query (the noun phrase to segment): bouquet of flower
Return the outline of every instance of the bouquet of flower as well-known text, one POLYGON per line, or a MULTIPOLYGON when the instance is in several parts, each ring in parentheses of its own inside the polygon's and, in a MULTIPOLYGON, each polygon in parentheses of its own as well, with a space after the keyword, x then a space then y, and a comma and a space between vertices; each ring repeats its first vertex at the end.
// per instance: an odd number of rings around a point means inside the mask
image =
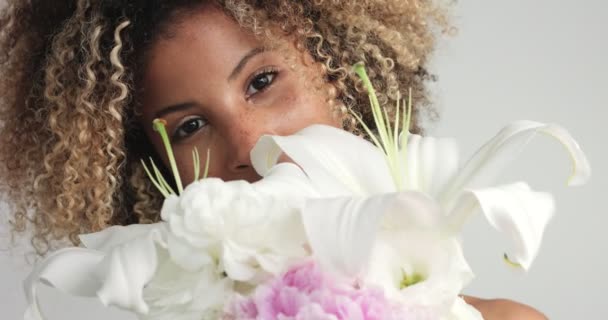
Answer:
POLYGON ((75 296, 96 296, 102 303, 134 311, 142 319, 481 319, 481 315, 458 296, 473 275, 464 257, 459 237, 464 224, 475 212, 481 212, 495 229, 507 235, 513 244, 503 256, 510 266, 528 269, 538 252, 544 229, 555 209, 551 194, 534 191, 524 182, 496 186, 490 184, 492 178, 536 133, 544 133, 560 141, 570 154, 574 168, 569 183, 578 186, 588 179, 591 170, 585 156, 568 132, 558 126, 526 121, 511 123, 485 144, 466 163, 459 162, 457 145, 452 139, 425 137, 409 133, 411 102, 397 106, 394 122, 390 120, 378 102, 362 65, 356 65, 355 69, 368 89, 376 127, 374 133, 361 122, 372 142, 335 128, 319 125, 309 127, 291 136, 263 136, 250 153, 254 169, 264 178, 254 183, 208 178, 205 167, 201 176, 198 151, 193 151, 195 182, 183 188, 162 120, 155 120, 154 126, 164 140, 175 181, 175 191, 154 164, 147 171, 155 185, 165 197, 159 224, 116 226, 100 232, 80 236, 83 246, 59 250, 37 265, 25 283, 29 304, 25 319, 43 319, 36 297, 36 284, 43 282, 75 296))

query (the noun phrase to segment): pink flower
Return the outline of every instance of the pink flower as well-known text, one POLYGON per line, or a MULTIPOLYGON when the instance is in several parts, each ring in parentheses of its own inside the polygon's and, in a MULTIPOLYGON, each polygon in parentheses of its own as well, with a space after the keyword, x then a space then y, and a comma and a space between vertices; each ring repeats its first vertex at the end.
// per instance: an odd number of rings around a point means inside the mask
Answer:
POLYGON ((224 319, 258 319, 269 320, 273 319, 316 320, 332 320, 347 319, 351 320, 436 319, 430 310, 396 303, 387 299, 382 290, 375 288, 358 288, 348 285, 339 285, 323 274, 318 266, 311 262, 294 267, 280 277, 275 278, 260 286, 248 297, 239 296, 227 304, 224 319))

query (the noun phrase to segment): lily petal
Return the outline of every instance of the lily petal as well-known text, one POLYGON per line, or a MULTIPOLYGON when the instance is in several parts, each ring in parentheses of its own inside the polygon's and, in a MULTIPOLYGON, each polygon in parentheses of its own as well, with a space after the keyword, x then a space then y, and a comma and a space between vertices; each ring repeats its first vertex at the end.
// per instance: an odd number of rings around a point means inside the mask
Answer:
POLYGON ((101 263, 96 267, 103 280, 102 286, 97 293, 98 297, 104 305, 114 305, 141 313, 147 313, 149 309, 143 298, 142 292, 144 287, 152 278, 159 262, 157 252, 157 243, 162 242, 162 236, 158 230, 153 230, 147 234, 139 237, 116 247, 108 254, 104 258, 101 263))
POLYGON ((93 249, 105 252, 109 252, 113 248, 118 245, 122 244, 146 234, 153 230, 160 230, 163 235, 166 231, 166 227, 164 223, 155 223, 153 224, 137 224, 126 226, 112 226, 98 232, 79 235, 79 239, 86 248, 93 249))
POLYGON ((305 173, 296 165, 292 163, 278 163, 268 170, 265 174, 264 178, 252 184, 257 190, 265 194, 279 196, 287 196, 291 198, 294 196, 301 197, 317 197, 318 193, 313 187, 305 173))
POLYGON ((362 273, 369 258, 376 235, 376 231, 382 218, 387 201, 391 196, 379 196, 370 198, 351 198, 347 197, 318 200, 311 200, 304 209, 302 213, 304 226, 314 255, 321 265, 334 275, 354 279, 362 273))
POLYGON ((87 297, 96 295, 104 305, 116 305, 120 307, 133 308, 139 312, 144 312, 148 309, 141 295, 143 287, 151 277, 156 265, 156 244, 164 245, 163 224, 153 224, 149 225, 135 225, 127 227, 115 226, 96 233, 80 235, 81 240, 87 248, 68 248, 60 250, 45 259, 41 264, 37 265, 25 282, 26 294, 30 305, 26 312, 25 319, 43 319, 36 299, 36 287, 39 282, 43 282, 71 295, 87 297))
POLYGON ((573 165, 572 173, 569 180, 569 185, 580 185, 585 183, 589 178, 591 171, 588 160, 577 143, 566 130, 557 125, 540 123, 532 121, 523 120, 514 122, 501 130, 497 135, 478 150, 441 193, 440 201, 448 207, 452 205, 454 200, 459 196, 460 191, 466 188, 482 188, 502 170, 507 163, 514 159, 527 143, 538 133, 544 133, 558 140, 566 149, 570 155, 573 165))
POLYGON ((37 299, 37 285, 41 282, 67 293, 78 296, 86 297, 90 297, 94 296, 101 286, 101 282, 95 271, 95 267, 100 263, 104 256, 103 252, 82 248, 65 248, 55 252, 48 257, 41 263, 37 265, 24 282, 24 287, 29 305, 24 316, 24 320, 39 320, 44 318, 41 312, 37 299))
MULTIPOLYGON (((406 169, 402 174, 404 175, 403 179, 406 190, 418 190, 427 193, 435 198, 444 187, 446 183, 454 176, 459 167, 459 151, 455 139, 451 138, 446 138, 424 137, 414 134, 409 134, 406 148, 401 148, 399 156, 403 162, 405 159, 406 169)), ((403 133, 400 139, 403 140, 403 133)))
POLYGON ((513 252, 508 255, 512 262, 519 265, 526 270, 528 270, 538 252, 546 225, 553 215, 555 208, 552 194, 532 191, 526 183, 520 182, 513 184, 490 188, 472 190, 464 193, 457 202, 455 209, 448 219, 447 229, 451 232, 460 232, 463 224, 476 211, 481 210, 490 224, 496 229, 507 236, 513 244, 513 252))
POLYGON ((390 223, 390 227, 399 229, 401 227, 428 227, 427 222, 416 224, 416 220, 411 216, 433 216, 438 210, 436 203, 420 192, 402 192, 362 198, 346 197, 327 199, 311 199, 302 212, 303 221, 307 236, 314 255, 321 265, 336 275, 353 279, 359 277, 367 268, 380 224, 390 223), (395 211, 398 206, 399 210, 395 211))
POLYGON ((333 127, 322 125, 312 125, 291 136, 262 136, 251 152, 253 166, 260 175, 265 176, 269 169, 276 163, 283 152, 295 162, 302 169, 315 185, 320 194, 329 197, 335 197, 349 195, 365 195, 389 192, 395 191, 393 187, 393 180, 390 174, 383 154, 374 145, 363 139, 347 132, 333 127), (371 165, 380 166, 367 170, 361 170, 371 165))

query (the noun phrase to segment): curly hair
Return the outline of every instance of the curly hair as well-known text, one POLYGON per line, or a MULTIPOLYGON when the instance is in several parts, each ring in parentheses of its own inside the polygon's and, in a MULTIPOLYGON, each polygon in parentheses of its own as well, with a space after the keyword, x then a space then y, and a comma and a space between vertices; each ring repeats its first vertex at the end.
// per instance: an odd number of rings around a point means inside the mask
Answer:
MULTIPOLYGON (((242 26, 261 39, 278 39, 291 35, 300 50, 307 51, 322 68, 324 79, 332 85, 332 103, 344 116, 344 129, 359 133, 356 122, 347 110, 354 110, 371 125, 367 95, 360 82, 350 69, 356 62, 363 61, 382 104, 394 105, 401 91, 411 88, 416 110, 432 110, 426 83, 434 78, 425 68, 439 32, 449 31, 446 9, 430 0, 215 0, 66 0, 58 1, 36 0, 9 0, 0 17, 0 178, 0 190, 10 207, 12 228, 19 233, 33 227, 32 244, 39 254, 43 254, 68 240, 77 245, 79 233, 98 231, 111 225, 154 222, 158 220, 162 198, 146 178, 139 164, 139 158, 154 153, 136 120, 134 92, 145 66, 147 49, 168 32, 171 24, 198 7, 212 2, 242 26)), ((421 129, 415 121, 415 130, 421 129)))

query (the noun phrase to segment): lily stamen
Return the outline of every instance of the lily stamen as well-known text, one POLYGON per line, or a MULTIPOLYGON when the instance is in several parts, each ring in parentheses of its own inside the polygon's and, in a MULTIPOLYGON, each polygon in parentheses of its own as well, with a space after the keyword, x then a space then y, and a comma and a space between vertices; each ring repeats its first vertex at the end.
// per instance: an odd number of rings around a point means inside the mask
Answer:
MULTIPOLYGON (((410 128, 412 105, 412 96, 411 87, 409 90, 408 102, 403 107, 403 115, 401 118, 401 129, 399 123, 402 106, 398 97, 397 101, 394 124, 393 128, 386 108, 381 107, 372 84, 365 70, 363 62, 358 62, 353 68, 355 72, 361 79, 368 92, 372 113, 377 130, 377 134, 374 134, 359 115, 351 111, 351 113, 364 129, 372 141, 384 154, 395 184, 397 190, 401 192, 404 188, 403 175, 406 171, 406 152, 403 152, 403 159, 399 159, 400 149, 400 145, 406 146, 410 128), (400 134, 403 134, 403 139, 399 139, 400 134)), ((408 150, 404 146, 403 151, 408 150)))
MULTIPOLYGON (((158 132, 168 157, 174 179, 177 186, 178 192, 176 193, 164 177, 152 159, 150 157, 150 161, 152 168, 152 173, 144 161, 141 160, 142 164, 147 175, 154 185, 165 198, 169 197, 169 196, 183 193, 183 187, 180 175, 177 166, 175 158, 170 141, 169 137, 166 130, 166 121, 163 119, 153 119, 153 125, 154 131, 158 132)), ((195 147, 192 152, 193 165, 194 171, 194 181, 198 181, 200 174, 200 156, 197 148, 195 147)), ((208 148, 204 171, 202 178, 207 178, 209 169, 210 151, 208 148)))

